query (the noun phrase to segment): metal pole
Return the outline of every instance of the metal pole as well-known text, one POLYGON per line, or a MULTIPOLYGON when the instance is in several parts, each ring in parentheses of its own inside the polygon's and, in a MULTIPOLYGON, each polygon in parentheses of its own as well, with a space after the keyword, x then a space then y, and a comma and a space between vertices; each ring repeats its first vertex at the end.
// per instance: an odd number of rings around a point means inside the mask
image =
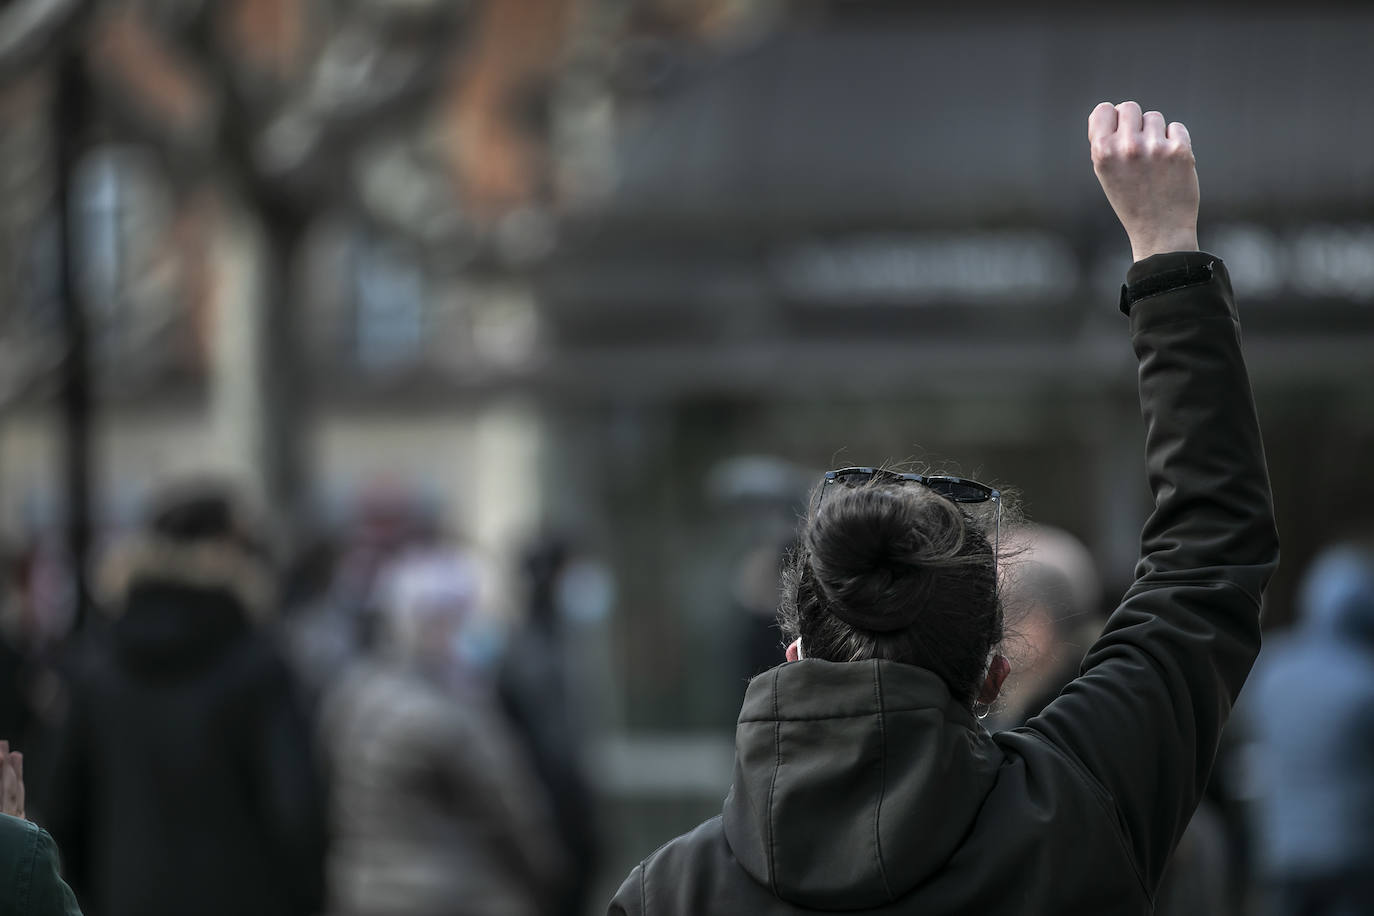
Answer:
POLYGON ((86 620, 92 602, 87 576, 92 531, 91 516, 91 431, 92 415, 88 326, 77 280, 76 243, 71 182, 82 152, 82 128, 85 122, 87 99, 82 63, 74 50, 65 49, 58 66, 54 128, 56 172, 54 202, 59 229, 59 295, 65 351, 61 366, 61 406, 63 441, 62 471, 65 494, 65 539, 73 576, 75 602, 74 626, 79 629, 86 620))

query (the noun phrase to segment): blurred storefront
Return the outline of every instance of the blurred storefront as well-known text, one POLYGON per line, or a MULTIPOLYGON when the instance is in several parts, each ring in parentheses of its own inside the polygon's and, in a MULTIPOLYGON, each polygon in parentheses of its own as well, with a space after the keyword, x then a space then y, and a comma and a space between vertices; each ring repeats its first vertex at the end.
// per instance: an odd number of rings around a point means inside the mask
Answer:
MULTIPOLYGON (((1369 122, 1351 118, 1372 75, 1363 49, 1374 26, 1367 14, 1190 15, 1182 32, 1175 17, 1144 12, 1127 20, 1046 20, 1012 12, 1000 22, 838 16, 822 25, 776 31, 706 65, 689 51, 659 60, 653 80, 620 104, 615 193, 567 219, 539 286, 551 340, 549 430, 556 460, 554 496, 603 521, 616 548, 623 608, 617 626, 629 727, 708 729, 730 721, 744 686, 739 657, 752 625, 735 594, 745 559, 801 511, 801 494, 730 506, 709 499, 713 473, 728 456, 765 455, 802 470, 912 458, 1013 486, 1029 518, 1070 529, 1090 544, 1113 597, 1129 582, 1147 507, 1132 357, 1115 301, 1129 253, 1091 175, 1084 140, 1086 114, 1098 100, 1136 97, 1193 127, 1204 194, 1203 245, 1226 259, 1237 282, 1279 507, 1286 560, 1265 615, 1272 625, 1291 620, 1293 583, 1318 545, 1369 529, 1374 493, 1359 457, 1374 449, 1369 353, 1374 353, 1374 179, 1369 122)), ((710 742, 665 768, 657 805, 636 812, 645 847, 667 836, 644 812, 681 825, 715 810, 720 794, 691 789, 710 742), (669 799, 700 799, 693 813, 675 811, 669 799)))

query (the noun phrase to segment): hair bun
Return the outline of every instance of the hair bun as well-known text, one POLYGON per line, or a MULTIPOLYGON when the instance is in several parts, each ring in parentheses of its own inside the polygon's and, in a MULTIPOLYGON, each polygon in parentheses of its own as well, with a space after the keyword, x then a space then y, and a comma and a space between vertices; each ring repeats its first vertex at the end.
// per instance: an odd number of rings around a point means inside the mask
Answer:
POLYGON ((810 569, 833 614, 853 626, 877 632, 891 632, 910 626, 923 609, 938 570, 960 562, 967 528, 962 511, 954 504, 918 486, 900 488, 869 486, 852 489, 839 489, 827 495, 809 529, 807 539, 810 569))

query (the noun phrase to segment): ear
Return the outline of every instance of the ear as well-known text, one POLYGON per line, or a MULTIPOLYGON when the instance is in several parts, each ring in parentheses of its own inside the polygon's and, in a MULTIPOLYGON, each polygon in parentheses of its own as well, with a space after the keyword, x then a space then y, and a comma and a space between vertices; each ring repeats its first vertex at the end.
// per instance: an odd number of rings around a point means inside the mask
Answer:
POLYGON ((800 637, 787 646, 786 651, 786 660, 790 662, 794 662, 799 660, 803 657, 800 637))
POLYGON ((977 696, 977 702, 986 705, 991 705, 997 698, 1004 682, 1010 671, 1010 665, 1005 656, 998 654, 993 656, 989 666, 987 674, 977 696))

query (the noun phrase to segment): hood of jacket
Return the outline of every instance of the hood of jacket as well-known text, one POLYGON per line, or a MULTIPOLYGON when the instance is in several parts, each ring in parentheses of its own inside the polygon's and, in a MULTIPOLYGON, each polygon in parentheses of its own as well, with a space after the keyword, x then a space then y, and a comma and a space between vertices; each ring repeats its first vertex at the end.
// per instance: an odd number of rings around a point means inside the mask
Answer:
POLYGON ((159 583, 146 583, 135 586, 128 597, 125 611, 110 627, 111 639, 120 665, 128 671, 151 676, 177 676, 200 670, 212 665, 230 648, 251 632, 251 625, 237 599, 230 592, 159 583))
POLYGON ((724 831, 734 857, 749 875, 781 899, 798 906, 836 910, 864 909, 892 902, 941 870, 969 832, 993 783, 1002 754, 967 709, 952 700, 942 679, 928 670, 885 660, 843 663, 806 659, 783 665, 755 678, 749 685, 737 727, 735 774, 724 808, 724 831))
POLYGON ((128 670, 151 675, 176 675, 206 667, 269 614, 271 584, 264 563, 223 539, 182 541, 152 536, 138 536, 119 543, 106 557, 99 575, 100 608, 113 619, 109 630, 120 663, 128 670))
POLYGON ((199 591, 219 591, 229 594, 254 621, 262 623, 272 615, 276 597, 270 569, 262 559, 225 538, 175 539, 154 535, 136 535, 117 542, 101 560, 96 586, 100 609, 116 619, 126 610, 134 590, 150 582, 199 591))

